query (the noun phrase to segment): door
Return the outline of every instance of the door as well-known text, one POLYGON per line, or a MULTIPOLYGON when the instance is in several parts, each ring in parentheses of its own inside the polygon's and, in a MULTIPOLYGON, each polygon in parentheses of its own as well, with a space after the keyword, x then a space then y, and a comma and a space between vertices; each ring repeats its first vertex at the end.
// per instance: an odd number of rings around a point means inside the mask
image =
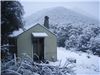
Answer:
POLYGON ((44 38, 34 38, 33 41, 33 52, 35 55, 34 56, 34 60, 39 60, 37 59, 41 60, 44 59, 44 38))

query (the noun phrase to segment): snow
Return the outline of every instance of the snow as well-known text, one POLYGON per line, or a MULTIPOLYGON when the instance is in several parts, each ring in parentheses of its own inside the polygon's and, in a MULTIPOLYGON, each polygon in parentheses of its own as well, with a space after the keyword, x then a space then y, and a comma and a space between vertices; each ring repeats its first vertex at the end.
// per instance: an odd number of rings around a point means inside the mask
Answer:
POLYGON ((49 35, 47 33, 43 32, 35 32, 31 34, 35 37, 47 37, 49 35))
POLYGON ((76 64, 75 69, 75 73, 78 75, 100 75, 100 57, 85 53, 81 52, 73 52, 69 50, 66 50, 66 49, 62 47, 58 47, 57 50, 57 55, 58 61, 56 62, 50 62, 51 66, 52 65, 58 66, 59 64, 60 63, 61 63, 61 67, 63 67, 66 61, 66 59, 71 58, 72 59, 76 59, 76 61, 75 66, 76 64))
POLYGON ((20 29, 15 31, 9 36, 14 37, 15 37, 22 33, 23 31, 24 30, 20 29))

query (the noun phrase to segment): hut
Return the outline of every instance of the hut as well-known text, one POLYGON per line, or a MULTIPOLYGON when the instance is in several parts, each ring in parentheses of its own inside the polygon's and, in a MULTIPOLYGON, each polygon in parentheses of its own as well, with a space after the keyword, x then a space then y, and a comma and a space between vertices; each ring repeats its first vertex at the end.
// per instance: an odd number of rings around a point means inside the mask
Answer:
POLYGON ((55 34, 53 33, 48 29, 49 27, 48 17, 45 17, 44 24, 44 25, 37 24, 27 30, 23 32, 17 36, 17 56, 20 57, 22 56, 22 53, 27 53, 31 58, 32 56, 33 60, 37 60, 36 57, 40 60, 44 59, 52 61, 56 61, 57 59, 57 39, 55 34))

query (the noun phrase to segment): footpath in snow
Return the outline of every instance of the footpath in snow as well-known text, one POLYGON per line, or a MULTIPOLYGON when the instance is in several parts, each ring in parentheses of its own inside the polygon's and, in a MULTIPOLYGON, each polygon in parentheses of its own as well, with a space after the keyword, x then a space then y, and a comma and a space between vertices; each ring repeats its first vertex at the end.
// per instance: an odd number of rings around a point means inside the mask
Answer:
POLYGON ((66 50, 66 49, 62 47, 58 47, 57 50, 57 55, 58 61, 56 62, 50 62, 51 66, 52 65, 58 66, 60 62, 60 66, 63 67, 66 61, 66 59, 71 58, 76 60, 75 67, 75 73, 78 75, 100 75, 100 57, 85 53, 81 52, 73 52, 69 50, 66 50))

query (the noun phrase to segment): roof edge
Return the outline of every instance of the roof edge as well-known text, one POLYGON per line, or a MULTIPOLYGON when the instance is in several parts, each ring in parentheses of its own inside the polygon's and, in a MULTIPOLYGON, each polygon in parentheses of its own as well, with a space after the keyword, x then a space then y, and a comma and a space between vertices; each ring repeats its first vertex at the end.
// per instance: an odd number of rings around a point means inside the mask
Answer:
POLYGON ((44 28, 57 37, 56 35, 44 26, 38 23, 36 24, 30 28, 20 34, 16 36, 17 38, 24 33, 29 30, 33 28, 38 25, 44 28))

